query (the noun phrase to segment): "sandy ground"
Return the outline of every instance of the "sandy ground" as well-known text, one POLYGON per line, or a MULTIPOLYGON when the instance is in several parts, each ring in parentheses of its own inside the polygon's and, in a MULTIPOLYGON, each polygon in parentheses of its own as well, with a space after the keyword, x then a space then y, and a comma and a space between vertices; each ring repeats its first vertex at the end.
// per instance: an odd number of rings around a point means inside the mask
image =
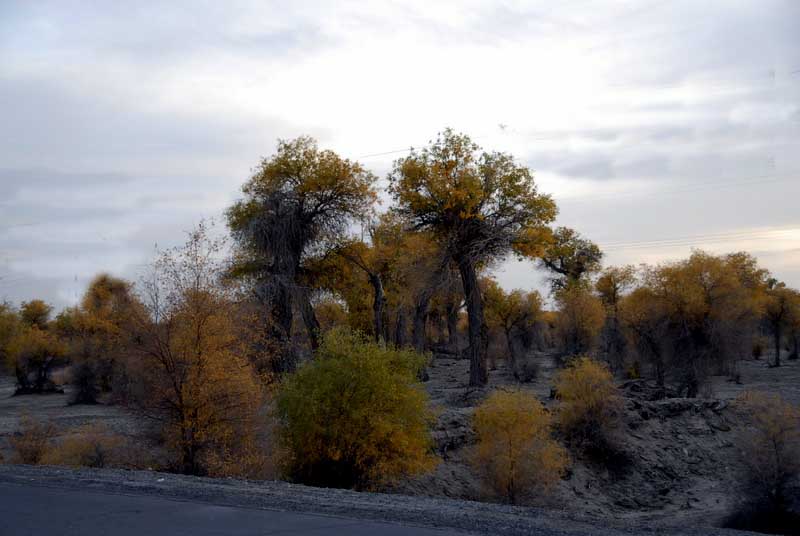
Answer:
POLYGON ((27 414, 38 420, 51 422, 56 426, 57 434, 62 435, 73 429, 86 424, 98 424, 117 434, 133 438, 138 437, 141 433, 143 423, 120 407, 104 405, 68 405, 69 395, 69 387, 66 394, 51 394, 14 396, 14 380, 6 376, 0 376, 0 454, 6 459, 10 459, 7 440, 18 428, 20 418, 27 414))
MULTIPOLYGON (((626 526, 689 527, 718 525, 734 505, 739 478, 735 442, 741 423, 729 402, 747 389, 779 392, 786 399, 800 405, 800 361, 788 361, 780 368, 770 368, 762 361, 742 361, 739 365, 741 383, 737 384, 724 377, 713 377, 708 398, 649 401, 634 390, 626 389, 625 410, 619 436, 624 439, 626 460, 621 470, 612 472, 574 456, 570 472, 550 498, 531 498, 528 505, 547 508, 551 515, 563 515, 585 522, 621 523, 626 526)), ((475 389, 467 387, 468 361, 437 357, 430 369, 430 380, 425 386, 439 415, 433 433, 442 461, 433 473, 401 483, 386 492, 442 499, 487 500, 478 477, 468 462, 474 438, 469 424, 475 407, 494 388, 518 388, 501 363, 490 375, 490 389, 475 389)), ((13 397, 13 381, 7 377, 0 379, 0 452, 9 460, 6 438, 16 429, 19 418, 25 413, 54 422, 61 433, 85 423, 101 423, 115 432, 135 437, 143 428, 142 423, 119 407, 101 405, 91 406, 67 406, 68 395, 32 395, 13 397)), ((536 380, 521 387, 531 390, 549 407, 556 403, 549 397, 556 365, 551 357, 537 356, 540 371, 536 380)))

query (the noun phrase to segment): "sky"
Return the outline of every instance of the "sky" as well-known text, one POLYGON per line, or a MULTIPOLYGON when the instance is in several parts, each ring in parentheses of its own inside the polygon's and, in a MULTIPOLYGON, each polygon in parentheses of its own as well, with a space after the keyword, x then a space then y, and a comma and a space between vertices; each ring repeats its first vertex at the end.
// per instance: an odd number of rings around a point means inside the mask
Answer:
MULTIPOLYGON (((136 280, 158 247, 177 245, 201 218, 220 218, 260 159, 272 155, 277 139, 307 134, 346 157, 357 159, 382 178, 409 147, 421 147, 447 126, 468 134, 486 149, 508 151, 533 170, 540 190, 553 195, 560 208, 558 224, 573 227, 605 249, 605 264, 659 263, 686 257, 694 247, 717 253, 747 249, 780 279, 800 288, 800 4, 791 0, 494 1, 178 2, 28 1, 0 0, 0 298, 16 302, 41 297, 60 307, 76 303, 93 274, 106 272, 136 280)), ((505 288, 542 288, 546 275, 532 263, 510 260, 496 267, 497 278, 505 288)))

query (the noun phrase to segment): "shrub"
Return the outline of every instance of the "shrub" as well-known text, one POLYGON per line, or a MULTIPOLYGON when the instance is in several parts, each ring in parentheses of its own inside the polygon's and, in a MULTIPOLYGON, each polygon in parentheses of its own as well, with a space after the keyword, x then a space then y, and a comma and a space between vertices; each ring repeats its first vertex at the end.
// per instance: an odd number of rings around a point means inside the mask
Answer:
POLYGON ((736 441, 741 454, 742 482, 741 492, 743 500, 738 510, 729 521, 730 525, 740 528, 783 533, 793 524, 796 530, 800 525, 800 512, 791 512, 792 496, 792 483, 800 474, 800 409, 785 401, 778 395, 756 392, 748 392, 737 398, 737 406, 744 412, 747 426, 736 441))
POLYGON ((409 350, 397 350, 369 342, 359 335, 342 330, 333 330, 326 334, 314 360, 306 364, 284 381, 278 394, 277 409, 281 424, 281 438, 287 452, 287 473, 293 480, 314 485, 363 489, 373 487, 402 475, 414 474, 432 468, 435 460, 431 453, 432 443, 428 427, 431 415, 427 407, 427 397, 418 383, 417 376, 425 361, 424 356, 409 350))
POLYGON ((260 434, 265 415, 265 393, 254 368, 246 358, 247 346, 243 341, 237 304, 230 288, 220 284, 224 269, 219 259, 222 243, 209 238, 206 227, 202 224, 189 235, 184 246, 162 252, 154 264, 153 277, 143 282, 141 290, 145 310, 133 315, 135 337, 121 369, 118 393, 123 394, 128 403, 159 426, 159 431, 169 456, 171 468, 186 474, 250 476, 243 467, 235 467, 238 460, 252 461, 251 450, 262 441, 260 434))
POLYGON ((41 463, 49 446, 51 439, 55 433, 54 426, 49 422, 43 422, 29 415, 23 415, 20 419, 18 429, 9 440, 14 454, 14 459, 15 463, 29 464, 33 465, 41 463))
POLYGON ((550 491, 559 480, 567 465, 566 451, 551 438, 551 417, 534 395, 518 391, 514 392, 495 391, 476 409, 473 421, 478 440, 473 465, 480 472, 489 491, 513 504, 524 494, 550 491))
POLYGON ((80 427, 62 439, 55 445, 47 450, 42 458, 41 463, 51 465, 81 466, 96 468, 111 467, 123 465, 123 450, 125 442, 124 438, 109 431, 101 425, 94 424, 80 427))
POLYGON ((604 364, 587 357, 580 357, 575 359, 563 370, 556 375, 555 382, 556 395, 560 402, 558 417, 558 423, 561 430, 570 442, 577 446, 584 447, 591 451, 606 452, 613 448, 612 434, 617 425, 619 412, 621 408, 621 400, 609 369, 604 364))

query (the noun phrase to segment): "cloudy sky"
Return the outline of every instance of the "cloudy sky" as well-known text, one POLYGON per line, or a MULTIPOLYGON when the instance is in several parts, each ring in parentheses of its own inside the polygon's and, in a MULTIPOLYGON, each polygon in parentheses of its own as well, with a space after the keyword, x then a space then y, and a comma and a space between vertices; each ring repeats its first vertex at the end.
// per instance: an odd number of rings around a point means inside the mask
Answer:
MULTIPOLYGON (((156 246, 174 245, 199 218, 220 216, 260 157, 272 154, 276 139, 311 134, 324 146, 361 161, 382 176, 407 147, 423 145, 447 125, 472 135, 484 148, 510 151, 533 169, 542 190, 554 194, 560 205, 559 223, 572 226, 604 247, 609 264, 665 261, 687 255, 694 246, 717 252, 748 249, 778 276, 800 287, 800 3, 793 0, 713 1, 678 0, 527 2, 498 1, 288 2, 116 2, 0 0, 0 297, 16 301, 40 296, 61 306, 75 302, 91 275, 104 270, 134 279, 156 246)), ((497 273, 505 287, 537 288, 544 276, 528 263, 508 262, 497 273)))

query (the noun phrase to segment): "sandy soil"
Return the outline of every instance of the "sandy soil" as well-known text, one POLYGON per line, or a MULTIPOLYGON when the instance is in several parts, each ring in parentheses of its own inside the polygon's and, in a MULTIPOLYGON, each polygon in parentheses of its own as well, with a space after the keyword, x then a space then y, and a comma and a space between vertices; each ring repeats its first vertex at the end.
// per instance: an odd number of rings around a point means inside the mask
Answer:
MULTIPOLYGON (((547 508, 551 515, 564 515, 587 523, 602 519, 607 524, 621 524, 625 526, 690 527, 718 525, 734 504, 738 479, 735 440, 741 422, 729 402, 747 389, 778 392, 788 400, 800 404, 800 361, 788 361, 780 368, 768 368, 764 361, 744 361, 739 364, 741 383, 737 384, 724 377, 713 377, 709 398, 650 401, 635 382, 624 389, 625 407, 620 437, 624 438, 626 459, 621 469, 613 473, 575 456, 568 475, 549 499, 533 499, 529 505, 547 508)), ((432 474, 402 482, 387 491, 391 493, 464 500, 487 500, 480 483, 468 462, 473 439, 470 422, 475 406, 488 394, 489 389, 475 389, 467 387, 468 361, 437 357, 430 369, 430 380, 425 385, 439 414, 433 433, 442 462, 432 474)), ((62 433, 85 423, 102 423, 113 431, 136 438, 144 428, 143 423, 119 407, 102 405, 90 406, 67 406, 68 395, 32 395, 13 397, 13 380, 3 377, 0 381, 0 449, 6 448, 5 459, 9 459, 6 438, 16 429, 19 418, 25 413, 54 422, 62 433)), ((551 356, 538 355, 539 374, 536 380, 521 387, 531 390, 548 406, 556 403, 549 397, 556 364, 551 356)), ((516 388, 517 384, 501 363, 490 375, 490 388, 516 388)))

